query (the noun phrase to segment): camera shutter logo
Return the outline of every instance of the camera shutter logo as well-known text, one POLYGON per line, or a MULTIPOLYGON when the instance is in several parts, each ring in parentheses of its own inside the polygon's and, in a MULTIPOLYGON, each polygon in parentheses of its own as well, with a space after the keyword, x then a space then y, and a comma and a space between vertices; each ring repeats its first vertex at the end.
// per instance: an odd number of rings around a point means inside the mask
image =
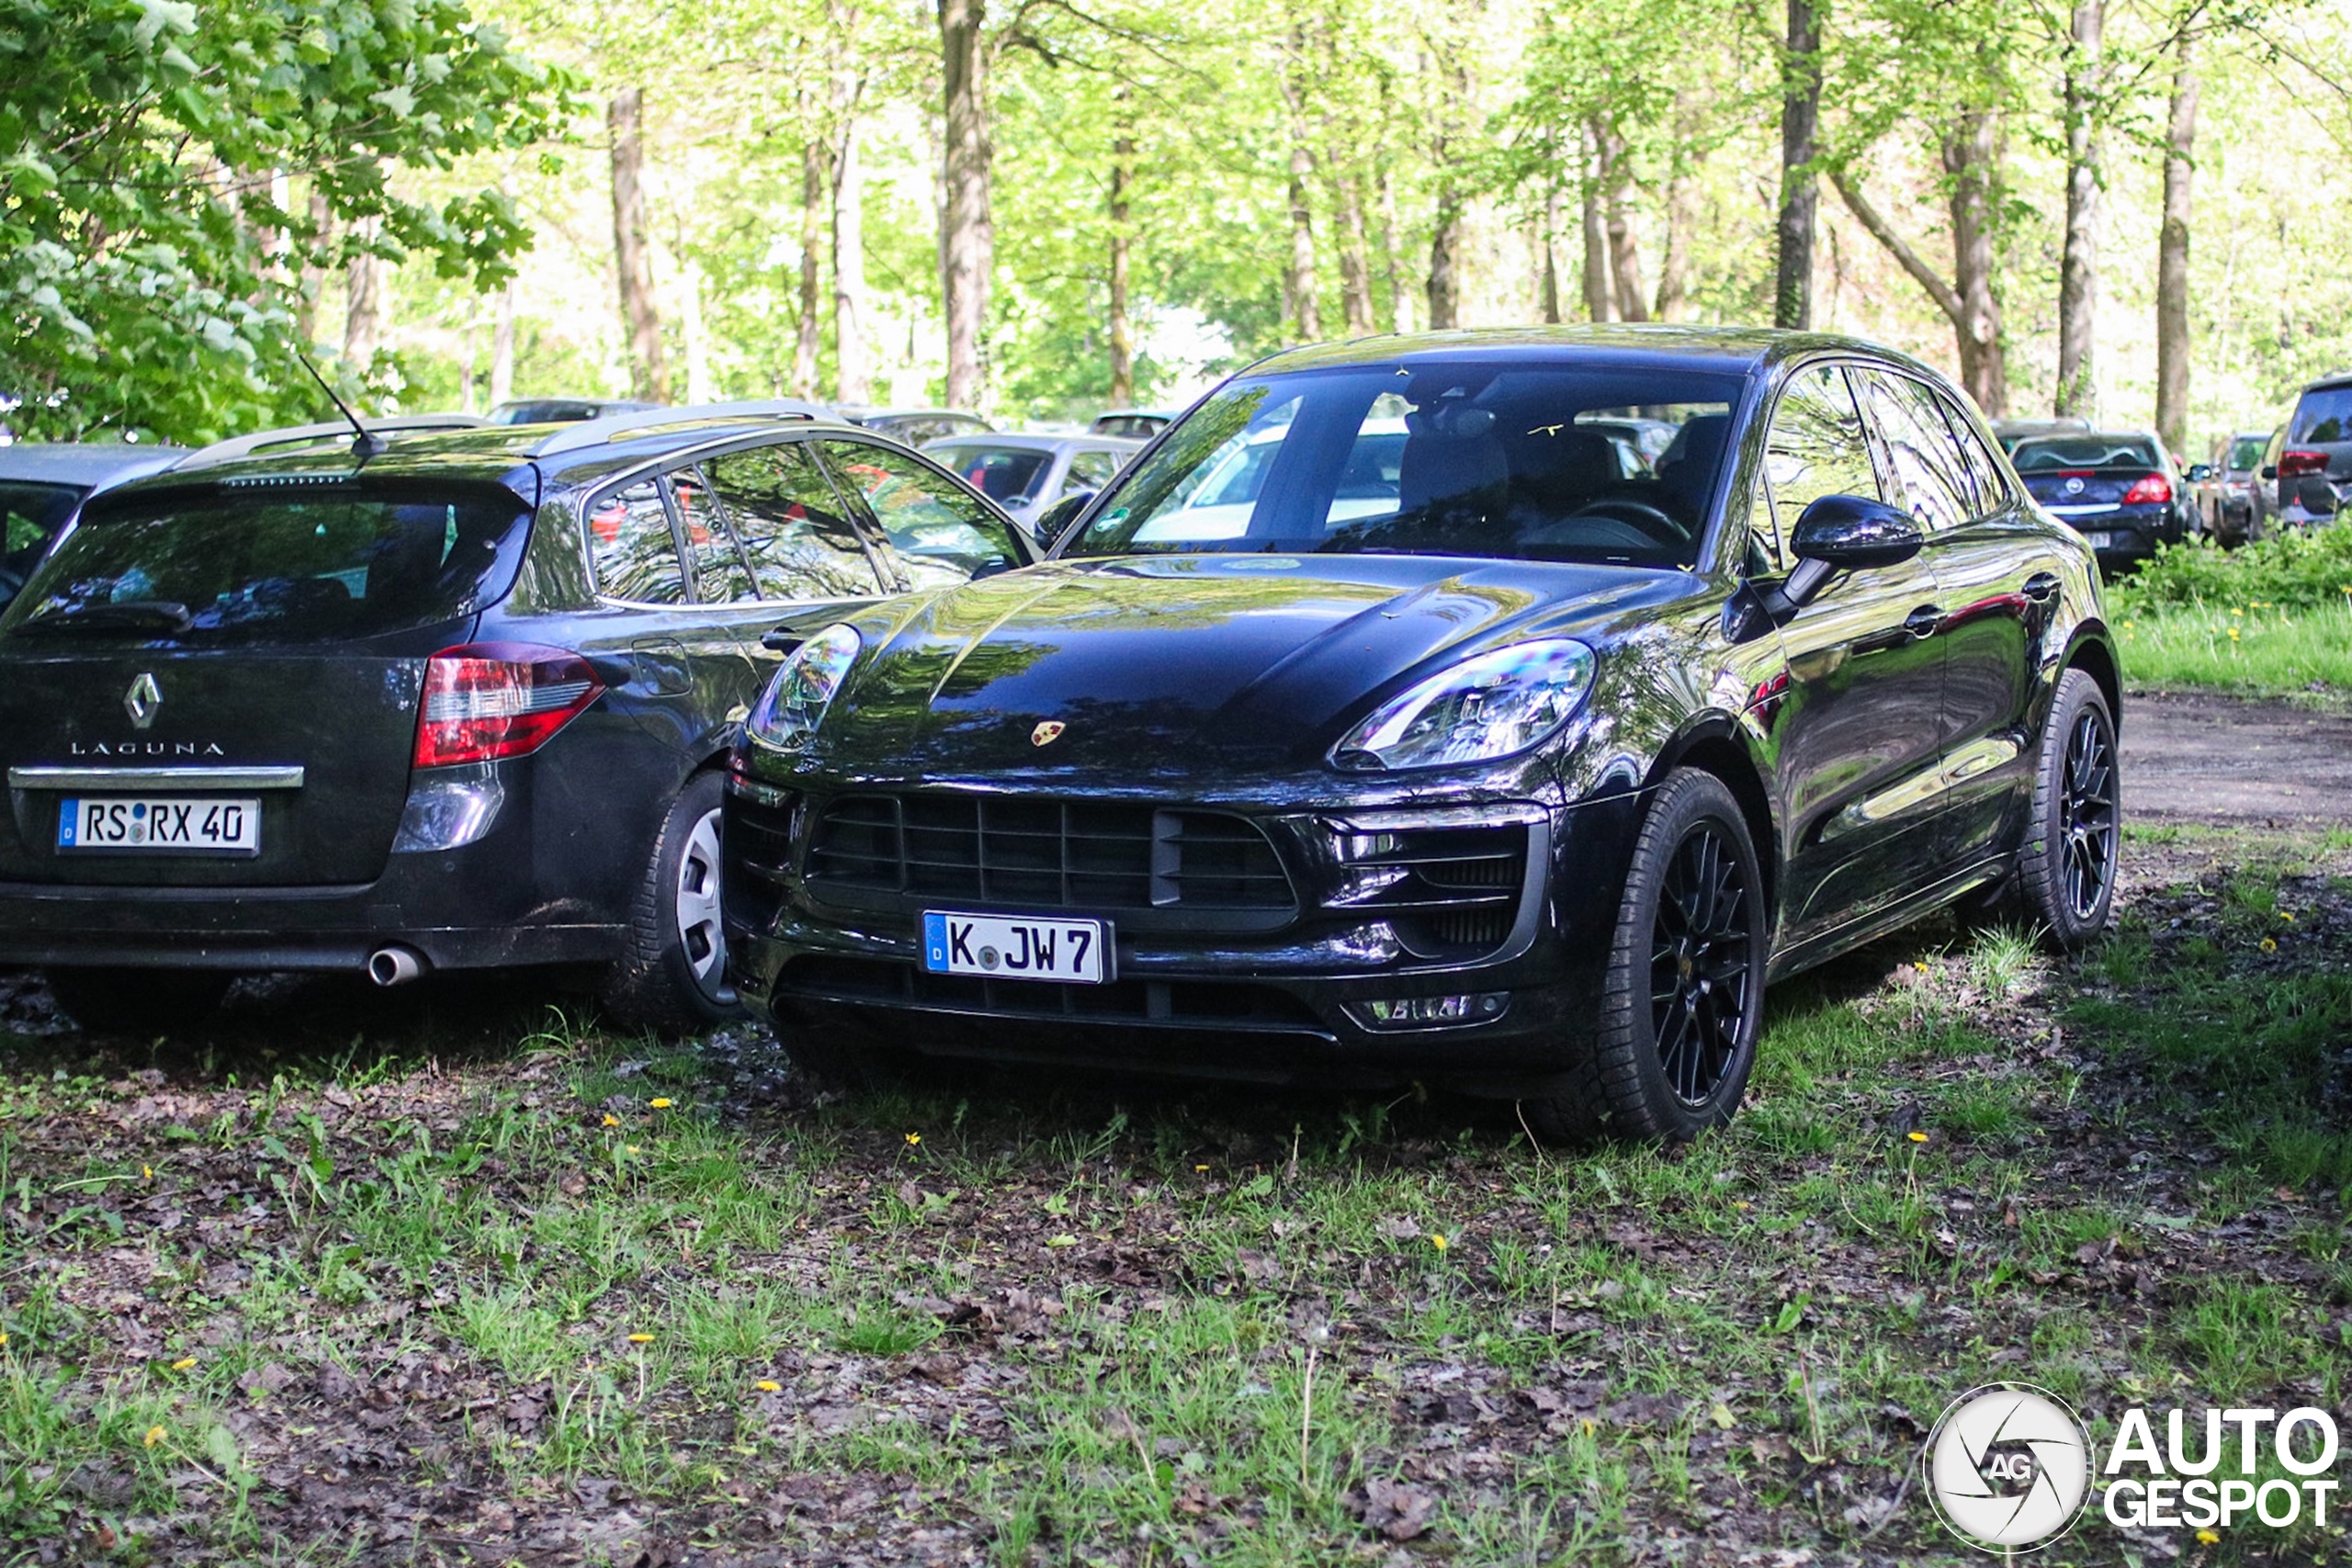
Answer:
POLYGON ((2088 1437, 2069 1408, 2045 1391, 2022 1383, 1994 1383, 1972 1391, 1951 1403, 1936 1425, 1923 1460, 1928 1494, 1940 1520, 1963 1540, 1984 1551, 2034 1549, 2067 1531, 2078 1516, 2087 1496, 2090 1467, 2088 1437))

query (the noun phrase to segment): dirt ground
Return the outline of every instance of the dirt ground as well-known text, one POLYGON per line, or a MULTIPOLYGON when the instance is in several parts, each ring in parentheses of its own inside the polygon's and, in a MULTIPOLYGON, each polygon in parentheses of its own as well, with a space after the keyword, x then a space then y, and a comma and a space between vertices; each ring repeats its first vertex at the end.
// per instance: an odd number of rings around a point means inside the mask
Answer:
POLYGON ((2186 694, 2132 694, 2124 704, 2121 728, 2127 820, 2172 825, 2284 829, 2352 825, 2352 717, 2303 711, 2286 704, 2186 694))

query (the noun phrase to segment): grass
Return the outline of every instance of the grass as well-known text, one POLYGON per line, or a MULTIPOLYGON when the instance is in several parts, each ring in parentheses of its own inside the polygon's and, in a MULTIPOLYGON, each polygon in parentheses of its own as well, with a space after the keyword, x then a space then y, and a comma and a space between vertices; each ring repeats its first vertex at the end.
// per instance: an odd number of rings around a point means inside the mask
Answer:
MULTIPOLYGON (((2134 899, 2118 937, 2081 964, 2052 960, 2016 933, 1922 931, 1775 990, 1751 1101, 1732 1130, 1690 1149, 1532 1150, 1507 1108, 1003 1078, 784 1106, 745 1091, 741 1046, 665 1051, 561 1019, 516 1029, 513 1046, 442 1062, 413 1039, 308 1053, 265 1018, 275 1062, 233 1041, 127 1064, 23 1040, 0 1055, 0 1562, 49 1551, 122 1560, 539 1560, 621 1562, 695 1551, 904 1560, 922 1539, 992 1563, 1584 1562, 1965 1560, 1909 1488, 1921 1432, 1954 1393, 1996 1376, 2042 1382, 2110 1426, 2119 1403, 2342 1405, 2352 1156, 2329 1098, 2352 1017, 2340 913, 2344 844, 2215 838, 2201 883, 2134 899)), ((2110 1561, 2105 1527, 2086 1525, 2051 1560, 2110 1561)))
POLYGON ((2333 605, 2292 611, 2260 600, 2241 604, 2147 604, 2120 609, 2116 620, 2125 676, 2134 688, 2199 689, 2247 697, 2352 699, 2352 598, 2333 605))

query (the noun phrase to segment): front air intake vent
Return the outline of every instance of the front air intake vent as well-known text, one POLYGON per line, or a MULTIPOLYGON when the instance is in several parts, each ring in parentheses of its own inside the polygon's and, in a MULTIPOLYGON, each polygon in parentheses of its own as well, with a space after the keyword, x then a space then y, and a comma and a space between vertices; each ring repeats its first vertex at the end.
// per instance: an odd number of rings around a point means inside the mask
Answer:
POLYGON ((1516 925, 1527 874, 1529 830, 1524 823, 1343 833, 1339 840, 1344 882, 1332 908, 1385 916, 1408 949, 1425 959, 1480 956, 1503 945, 1516 925))

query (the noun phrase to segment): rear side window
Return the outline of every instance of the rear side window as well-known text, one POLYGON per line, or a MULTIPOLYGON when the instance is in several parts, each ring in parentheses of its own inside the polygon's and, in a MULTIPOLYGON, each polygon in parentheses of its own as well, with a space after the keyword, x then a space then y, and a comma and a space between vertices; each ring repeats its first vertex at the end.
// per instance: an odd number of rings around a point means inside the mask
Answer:
POLYGON ((1783 541, 1792 536, 1795 524, 1808 504, 1825 495, 1844 494, 1883 500, 1858 409, 1843 369, 1832 364, 1802 368, 1789 378, 1774 412, 1768 435, 1766 464, 1778 534, 1783 541))
POLYGON ((706 469, 752 562, 763 599, 792 600, 871 597, 880 592, 880 581, 855 530, 842 514, 841 501, 805 447, 796 444, 743 450, 718 457, 706 469))
POLYGON ((758 598, 751 572, 724 515, 712 502, 709 489, 698 470, 690 467, 669 475, 669 482, 679 511, 698 602, 707 604, 735 603, 758 598))
POLYGON ((976 497, 910 457, 876 445, 848 441, 826 442, 826 454, 847 482, 862 493, 884 533, 886 553, 910 589, 924 590, 951 585, 1025 564, 1025 558, 1014 541, 1012 529, 976 497))
POLYGON ((224 489, 216 494, 127 501, 86 516, 36 571, 9 616, 12 636, 109 630, 198 645, 357 638, 431 626, 469 615, 502 598, 514 581, 531 513, 503 488, 433 486, 318 490, 224 489))
POLYGON ((2288 440, 2293 443, 2329 444, 2352 440, 2352 385, 2316 389, 2304 392, 2289 424, 2288 440))
POLYGON ((664 503, 657 485, 648 479, 600 498, 591 506, 588 521, 594 571, 599 592, 613 598, 644 604, 676 604, 685 599, 684 576, 664 503))
POLYGON ((1065 494, 1083 491, 1099 491, 1114 476, 1120 465, 1121 453, 1100 450, 1081 450, 1072 455, 1064 489, 1065 494))

